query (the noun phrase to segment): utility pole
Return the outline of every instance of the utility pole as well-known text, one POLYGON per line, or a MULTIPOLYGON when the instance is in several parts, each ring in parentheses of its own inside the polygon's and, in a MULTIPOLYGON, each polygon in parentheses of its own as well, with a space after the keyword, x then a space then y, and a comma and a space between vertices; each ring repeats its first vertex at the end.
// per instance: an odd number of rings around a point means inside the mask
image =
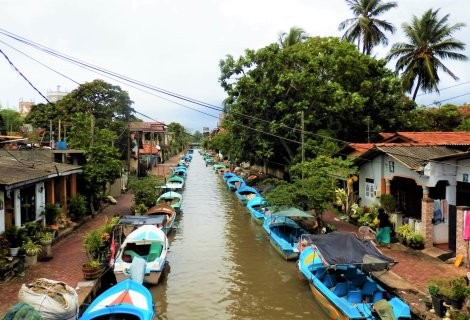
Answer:
MULTIPOLYGON (((302 164, 303 164, 305 160, 304 140, 304 112, 302 109, 301 116, 301 146, 302 164)), ((304 169, 302 166, 302 180, 304 177, 304 169)))

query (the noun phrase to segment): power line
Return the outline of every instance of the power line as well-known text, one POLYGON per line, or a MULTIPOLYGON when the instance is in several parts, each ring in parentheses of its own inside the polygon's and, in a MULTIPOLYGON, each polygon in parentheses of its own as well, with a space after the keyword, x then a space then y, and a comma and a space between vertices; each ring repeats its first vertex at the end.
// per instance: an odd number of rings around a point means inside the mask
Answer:
POLYGON ((2 53, 2 54, 11 66, 26 82, 36 91, 49 103, 51 102, 34 86, 23 74, 12 62, 6 54, 0 49, 0 53, 2 53))
POLYGON ((416 96, 421 96, 433 93, 442 91, 459 86, 463 85, 468 84, 470 83, 470 81, 468 81, 466 82, 454 85, 440 89, 436 90, 431 90, 431 91, 419 94, 416 96))
POLYGON ((450 100, 451 100, 465 96, 470 95, 470 91, 469 93, 466 93, 461 95, 455 96, 450 98, 437 101, 436 101, 433 103, 426 105, 426 107, 434 105, 438 105, 442 103, 443 102, 450 100))
MULTIPOLYGON (((123 82, 112 77, 115 77, 144 87, 161 93, 168 94, 169 91, 154 87, 144 83, 104 69, 91 65, 89 65, 76 59, 70 58, 65 58, 67 61, 91 71, 90 69, 99 74, 105 73, 110 78, 121 83, 123 82)), ((281 135, 271 133, 233 121, 225 120, 229 123, 249 129, 267 135, 297 144, 302 144, 298 141, 280 136, 281 135)), ((165 100, 200 113, 216 118, 218 117, 199 110, 149 92, 137 87, 124 83, 127 85, 136 89, 165 100)), ((18 39, 3 32, 4 30, 0 28, 0 34, 1 33, 19 41, 62 59, 63 54, 50 53, 49 51, 53 52, 54 50, 46 48, 46 50, 37 47, 37 46, 42 47, 40 44, 32 45, 23 40, 18 39)), ((199 101, 170 92, 170 96, 181 99, 182 96, 185 101, 194 103, 206 107, 211 105, 199 101)), ((351 142, 309 132, 285 126, 285 128, 303 132, 321 137, 322 138, 332 139, 349 144, 351 142)), ((424 161, 432 161, 430 160, 412 156, 408 156, 401 154, 396 154, 398 155, 424 161)), ((51 70, 78 84, 80 83, 77 82, 57 71, 49 67, 47 67, 51 70)), ((249 118, 266 122, 271 122, 266 120, 246 115, 243 115, 249 118)), ((132 110, 135 112, 155 121, 157 121, 142 113, 132 110)), ((450 163, 436 162, 439 163, 457 166, 467 167, 468 166, 456 165, 450 163)), ((310 145, 322 150, 331 151, 318 146, 310 145)), ((212 106, 214 109, 221 111, 220 108, 212 106)), ((365 159, 363 160, 373 161, 369 159, 365 159)), ((346 155, 344 154, 336 153, 340 155, 346 155)), ((17 51, 22 52, 16 49, 14 49, 17 51)))

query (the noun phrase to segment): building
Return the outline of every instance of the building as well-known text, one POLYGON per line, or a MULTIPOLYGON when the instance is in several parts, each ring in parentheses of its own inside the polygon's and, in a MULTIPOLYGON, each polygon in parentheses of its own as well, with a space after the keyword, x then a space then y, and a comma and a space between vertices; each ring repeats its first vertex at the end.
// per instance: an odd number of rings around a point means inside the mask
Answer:
POLYGON ((464 208, 470 207, 470 155, 468 151, 470 147, 470 132, 401 132, 392 134, 383 134, 384 139, 380 143, 370 144, 351 144, 336 154, 343 156, 352 156, 354 163, 359 169, 359 179, 356 187, 359 199, 359 206, 370 206, 377 205, 380 201, 380 196, 384 194, 391 194, 396 200, 398 204, 398 212, 392 213, 392 219, 397 227, 406 222, 417 232, 421 233, 425 238, 425 247, 431 247, 437 245, 458 253, 462 252, 463 241, 462 234, 464 208), (444 215, 443 221, 437 221, 436 214, 440 212, 444 215))
POLYGON ((30 113, 32 106, 36 105, 34 101, 24 101, 20 100, 19 103, 19 113, 24 117, 30 113))
POLYGON ((54 162, 51 150, 34 149, 30 150, 7 150, 0 149, 0 233, 12 225, 22 226, 27 222, 44 220, 43 213, 47 204, 54 204, 61 207, 63 214, 68 215, 67 202, 69 197, 74 197, 77 193, 77 176, 83 171, 81 166, 54 162))
POLYGON ((60 85, 58 85, 57 88, 57 90, 48 90, 47 93, 47 99, 51 102, 56 102, 58 101, 67 95, 69 92, 60 90, 60 85))

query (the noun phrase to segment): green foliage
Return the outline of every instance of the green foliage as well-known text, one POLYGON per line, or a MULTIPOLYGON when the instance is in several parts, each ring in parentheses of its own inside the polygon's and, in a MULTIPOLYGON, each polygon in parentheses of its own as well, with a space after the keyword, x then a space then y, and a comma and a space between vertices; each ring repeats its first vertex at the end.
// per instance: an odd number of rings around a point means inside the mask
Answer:
POLYGON ((393 33, 395 29, 392 24, 384 20, 379 20, 378 16, 393 8, 397 7, 397 3, 393 1, 387 2, 382 2, 382 0, 355 0, 351 1, 346 1, 355 18, 351 18, 344 21, 339 25, 339 30, 347 29, 342 38, 353 43, 357 43, 357 49, 362 51, 365 54, 371 54, 373 47, 379 44, 388 45, 388 40, 384 33, 386 31, 393 33))
POLYGON ((56 223, 56 220, 58 216, 62 213, 62 209, 54 204, 50 203, 48 203, 45 205, 45 209, 43 213, 45 217, 46 223, 46 224, 51 225, 56 223))
POLYGON ((393 195, 389 194, 382 194, 380 197, 380 203, 382 208, 388 213, 394 213, 397 208, 397 202, 393 195))
POLYGON ((76 220, 80 219, 81 218, 86 214, 87 210, 87 200, 85 196, 78 194, 74 197, 71 197, 70 200, 68 208, 69 210, 70 215, 76 220))
POLYGON ((93 230, 85 235, 84 240, 84 247, 88 256, 89 260, 99 260, 100 255, 102 248, 104 244, 104 240, 102 239, 102 235, 100 231, 101 230, 93 230))
POLYGON ((413 16, 411 23, 403 23, 402 28, 408 42, 398 43, 394 44, 386 59, 392 59, 397 58, 396 71, 398 72, 402 71, 403 85, 404 90, 411 93, 414 87, 413 98, 414 101, 420 88, 424 92, 439 91, 438 85, 440 81, 439 72, 443 71, 449 75, 455 80, 459 79, 455 74, 446 67, 441 59, 449 59, 453 60, 466 61, 467 57, 463 54, 456 52, 465 50, 465 44, 454 37, 453 34, 466 25, 462 23, 457 23, 453 25, 448 24, 449 14, 441 18, 438 17, 439 9, 429 9, 420 17, 413 16))
POLYGON ((407 233, 406 238, 406 240, 409 245, 413 244, 417 245, 421 245, 424 244, 424 236, 421 234, 417 232, 412 232, 414 231, 407 233))
POLYGON ((185 128, 180 124, 175 122, 171 122, 167 128, 167 134, 171 136, 170 145, 170 152, 174 154, 181 152, 188 147, 191 141, 191 136, 187 132, 185 128))
POLYGON ((12 225, 12 226, 5 230, 5 236, 11 248, 16 248, 21 246, 23 241, 19 228, 15 225, 12 225))
POLYGON ((151 207, 156 204, 157 196, 157 191, 156 187, 162 185, 164 182, 164 178, 161 176, 155 176, 151 175, 146 177, 141 178, 137 177, 129 177, 128 185, 128 189, 132 191, 134 195, 134 205, 138 205, 142 204, 147 207, 151 207))
POLYGON ((316 37, 281 49, 276 43, 257 50, 246 50, 244 55, 236 59, 230 55, 220 62, 220 82, 226 92, 225 107, 228 112, 222 125, 231 136, 223 146, 231 148, 226 154, 254 163, 261 164, 269 160, 284 165, 289 165, 300 161, 300 135, 302 111, 305 119, 305 131, 314 133, 304 135, 307 142, 305 146, 307 158, 311 158, 337 147, 330 140, 322 136, 327 135, 337 139, 363 141, 368 137, 362 119, 370 117, 370 131, 398 131, 401 127, 400 117, 415 107, 402 99, 401 80, 385 67, 385 61, 379 61, 359 53, 352 44, 335 38, 326 38, 316 37), (251 115, 251 117, 241 117, 238 113, 251 115))
POLYGON ((412 234, 414 231, 409 224, 403 224, 403 225, 397 228, 396 233, 400 236, 405 239, 407 239, 408 235, 412 234))
POLYGON ((463 277, 456 277, 451 280, 450 285, 451 286, 449 298, 458 301, 463 301, 467 295, 467 294, 469 290, 466 281, 463 277))
POLYGON ((199 131, 197 130, 193 133, 192 138, 192 142, 195 143, 200 143, 203 138, 203 134, 199 131))
POLYGON ((25 249, 26 254, 30 256, 38 255, 42 250, 42 245, 34 242, 32 239, 28 239, 23 243, 22 247, 24 251, 25 249))
POLYGON ((436 296, 438 295, 440 290, 439 286, 438 286, 435 284, 432 284, 428 285, 428 290, 431 296, 436 296))
POLYGON ((119 151, 114 145, 117 136, 109 129, 92 128, 92 118, 88 117, 84 114, 77 114, 73 119, 73 125, 70 130, 69 141, 71 147, 84 150, 87 158, 87 162, 84 166, 84 178, 88 184, 88 188, 96 195, 104 191, 106 183, 112 183, 121 175, 121 162, 119 159, 119 151))
POLYGON ((148 207, 144 204, 140 203, 142 204, 135 204, 131 206, 131 212, 135 215, 142 215, 146 212, 148 211, 149 207, 148 207))
POLYGON ((6 130, 3 132, 19 132, 19 128, 23 123, 24 122, 23 118, 19 112, 15 110, 11 109, 4 109, 0 108, 0 116, 3 120, 3 127, 4 125, 3 129, 0 122, 0 130, 6 130))
POLYGON ((455 131, 470 131, 470 119, 462 119, 460 123, 454 130, 455 131))

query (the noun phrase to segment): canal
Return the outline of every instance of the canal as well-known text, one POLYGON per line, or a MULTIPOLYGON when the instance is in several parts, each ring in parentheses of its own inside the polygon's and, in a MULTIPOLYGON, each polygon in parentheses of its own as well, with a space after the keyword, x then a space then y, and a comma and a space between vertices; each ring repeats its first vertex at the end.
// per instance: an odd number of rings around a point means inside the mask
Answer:
POLYGON ((220 177, 213 172, 212 166, 206 167, 201 155, 195 152, 191 164, 188 169, 182 211, 169 238, 171 242, 166 270, 158 285, 150 288, 155 302, 158 319, 320 319, 328 319, 314 301, 307 283, 301 279, 295 263, 283 260, 270 244, 260 225, 255 222, 233 193, 228 190, 220 177))

